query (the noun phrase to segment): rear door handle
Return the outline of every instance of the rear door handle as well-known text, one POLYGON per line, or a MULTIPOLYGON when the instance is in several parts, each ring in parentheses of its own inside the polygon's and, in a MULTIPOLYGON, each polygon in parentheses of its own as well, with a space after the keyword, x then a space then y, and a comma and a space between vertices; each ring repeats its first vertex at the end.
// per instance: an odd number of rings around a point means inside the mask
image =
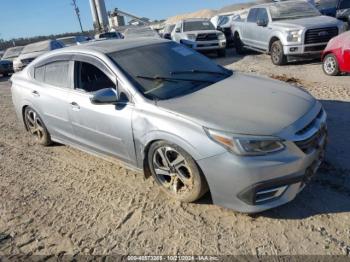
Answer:
POLYGON ((75 102, 71 102, 70 104, 71 104, 73 110, 80 110, 80 108, 79 104, 75 102))
POLYGON ((38 91, 34 90, 33 89, 32 94, 33 96, 40 97, 40 95, 38 91))

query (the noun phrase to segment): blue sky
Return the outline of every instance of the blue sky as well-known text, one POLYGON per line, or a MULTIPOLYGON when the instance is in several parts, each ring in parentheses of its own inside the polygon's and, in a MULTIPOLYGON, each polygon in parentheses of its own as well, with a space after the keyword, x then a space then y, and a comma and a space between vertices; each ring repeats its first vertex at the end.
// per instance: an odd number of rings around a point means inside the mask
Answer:
MULTIPOLYGON (((71 4, 71 0, 1 0, 0 9, 0 37, 6 40, 18 37, 25 37, 79 31, 79 25, 71 4)), ((206 8, 217 9, 229 4, 240 2, 246 2, 249 0, 153 0, 105 0, 106 4, 107 10, 111 10, 117 7, 122 10, 140 16, 147 17, 153 19, 160 19, 186 12, 190 12, 206 8)), ((92 19, 89 4, 89 0, 76 0, 81 12, 83 29, 92 29, 92 19)))

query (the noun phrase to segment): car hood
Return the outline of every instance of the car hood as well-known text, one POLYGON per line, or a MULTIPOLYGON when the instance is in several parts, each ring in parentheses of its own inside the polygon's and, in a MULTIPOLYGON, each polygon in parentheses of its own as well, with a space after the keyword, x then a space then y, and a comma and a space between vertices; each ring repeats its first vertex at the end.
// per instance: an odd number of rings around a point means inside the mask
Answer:
POLYGON ((340 21, 335 18, 327 16, 317 16, 315 17, 311 17, 296 19, 292 19, 284 20, 273 22, 273 25, 293 29, 300 29, 305 28, 309 29, 316 28, 322 28, 326 27, 337 26, 339 22, 340 21))
POLYGON ((187 31, 183 33, 188 34, 196 34, 194 35, 203 34, 204 34, 218 33, 216 34, 221 33, 223 32, 216 30, 199 30, 201 31, 196 30, 194 31, 187 31))
POLYGON ((279 81, 253 76, 238 73, 234 73, 234 75, 226 79, 186 96, 173 99, 158 101, 157 105, 163 109, 182 116, 203 126, 219 130, 227 131, 238 134, 263 135, 277 135, 309 112, 315 106, 316 100, 310 95, 300 89, 279 81))

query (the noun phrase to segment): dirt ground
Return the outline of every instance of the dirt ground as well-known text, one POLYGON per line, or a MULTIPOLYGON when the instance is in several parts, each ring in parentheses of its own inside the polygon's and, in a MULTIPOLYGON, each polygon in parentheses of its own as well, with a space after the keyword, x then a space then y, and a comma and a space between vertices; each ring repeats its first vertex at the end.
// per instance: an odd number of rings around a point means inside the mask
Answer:
POLYGON ((0 255, 27 254, 49 255, 54 254, 92 254, 96 255, 119 254, 215 255, 230 254, 276 255, 305 254, 337 254, 350 256, 350 81, 350 76, 328 77, 323 74, 320 64, 316 62, 292 64, 288 66, 278 67, 272 65, 268 56, 252 54, 244 57, 235 55, 231 49, 227 58, 216 60, 221 64, 239 71, 278 78, 302 85, 322 102, 328 114, 330 139, 326 160, 314 181, 290 204, 253 216, 242 214, 211 204, 210 195, 206 195, 200 202, 192 204, 181 204, 169 199, 159 191, 152 179, 145 180, 142 175, 129 171, 122 166, 108 162, 66 146, 56 145, 47 148, 35 145, 21 127, 16 118, 11 99, 10 85, 4 78, 0 79, 0 255))

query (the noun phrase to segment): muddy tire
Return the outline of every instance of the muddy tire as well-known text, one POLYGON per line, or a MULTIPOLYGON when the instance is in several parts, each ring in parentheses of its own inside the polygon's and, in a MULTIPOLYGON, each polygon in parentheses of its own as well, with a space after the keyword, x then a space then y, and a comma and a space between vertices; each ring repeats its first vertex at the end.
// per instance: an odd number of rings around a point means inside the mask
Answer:
POLYGON ((287 57, 284 55, 283 46, 281 42, 281 41, 278 40, 272 43, 270 52, 271 54, 271 60, 274 65, 285 65, 287 62, 287 57))
POLYGON ((327 54, 323 60, 323 69, 324 73, 330 76, 336 76, 340 74, 339 66, 336 56, 332 54, 327 54))
POLYGON ((27 129, 34 139, 35 139, 36 143, 40 144, 44 146, 48 146, 48 145, 52 144, 51 138, 49 133, 38 113, 35 110, 28 106, 28 107, 25 108, 24 115, 24 122, 27 129))
POLYGON ((194 202, 203 196, 208 190, 208 186, 206 181, 195 161, 185 150, 175 144, 164 141, 157 141, 151 145, 148 154, 148 164, 152 175, 158 185, 160 186, 161 190, 171 197, 182 202, 194 202))

